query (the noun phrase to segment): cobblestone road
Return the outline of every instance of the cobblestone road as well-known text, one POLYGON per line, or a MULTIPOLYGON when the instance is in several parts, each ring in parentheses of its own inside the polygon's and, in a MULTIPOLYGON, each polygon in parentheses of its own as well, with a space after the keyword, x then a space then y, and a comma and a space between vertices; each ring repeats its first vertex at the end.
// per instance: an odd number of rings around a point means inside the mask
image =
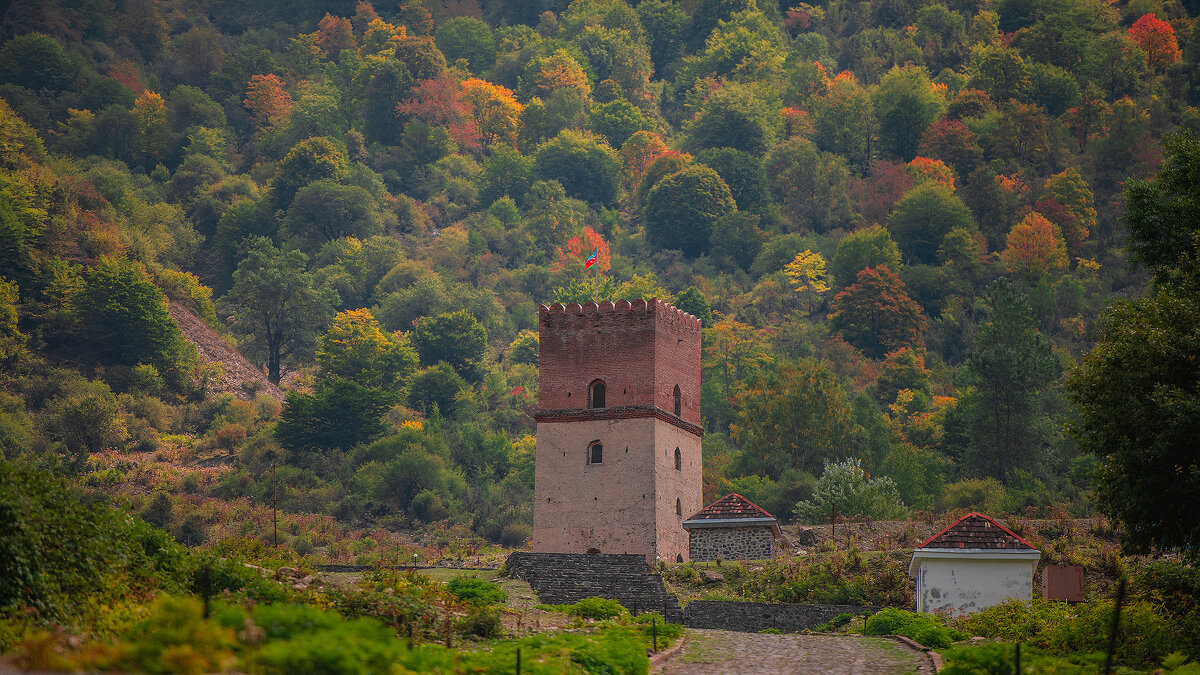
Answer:
POLYGON ((669 675, 788 674, 815 674, 879 675, 932 674, 932 665, 926 657, 889 639, 847 636, 795 635, 759 634, 689 628, 687 640, 681 652, 669 660, 660 672, 669 675))

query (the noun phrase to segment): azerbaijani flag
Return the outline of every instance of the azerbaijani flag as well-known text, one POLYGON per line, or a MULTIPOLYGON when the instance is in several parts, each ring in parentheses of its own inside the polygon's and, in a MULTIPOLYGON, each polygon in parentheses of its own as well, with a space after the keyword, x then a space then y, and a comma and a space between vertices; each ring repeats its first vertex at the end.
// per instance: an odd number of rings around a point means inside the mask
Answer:
POLYGON ((598 254, 598 249, 594 249, 590 256, 585 259, 585 269, 589 268, 596 263, 598 254))

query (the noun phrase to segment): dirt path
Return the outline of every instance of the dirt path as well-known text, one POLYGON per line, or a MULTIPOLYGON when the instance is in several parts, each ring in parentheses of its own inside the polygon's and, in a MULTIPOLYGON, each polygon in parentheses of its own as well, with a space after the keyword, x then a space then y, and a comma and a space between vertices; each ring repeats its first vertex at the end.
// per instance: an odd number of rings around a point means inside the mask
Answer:
POLYGON ((933 667, 926 656, 889 639, 846 636, 761 634, 689 628, 684 648, 666 663, 661 672, 670 675, 791 674, 822 674, 831 673, 852 675, 933 674, 933 667))

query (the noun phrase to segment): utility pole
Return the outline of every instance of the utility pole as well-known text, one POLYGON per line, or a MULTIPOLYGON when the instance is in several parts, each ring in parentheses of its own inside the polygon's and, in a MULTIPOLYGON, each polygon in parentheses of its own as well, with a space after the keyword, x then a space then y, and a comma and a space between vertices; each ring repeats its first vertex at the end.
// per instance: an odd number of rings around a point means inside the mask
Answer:
POLYGON ((276 465, 274 461, 272 464, 272 483, 273 491, 272 510, 273 532, 273 547, 277 548, 278 544, 277 511, 277 493, 276 470, 276 465))

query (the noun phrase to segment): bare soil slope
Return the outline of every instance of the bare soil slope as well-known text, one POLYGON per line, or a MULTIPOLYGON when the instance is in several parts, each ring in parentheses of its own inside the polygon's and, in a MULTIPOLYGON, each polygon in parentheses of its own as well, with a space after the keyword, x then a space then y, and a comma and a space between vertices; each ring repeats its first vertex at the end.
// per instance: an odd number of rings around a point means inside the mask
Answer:
POLYGON ((264 393, 279 399, 283 398, 282 390, 268 380, 265 374, 236 349, 230 346, 219 333, 188 309, 172 301, 170 305, 170 313, 177 323, 186 339, 196 346, 201 358, 208 363, 221 363, 222 371, 215 379, 212 386, 214 390, 231 393, 243 400, 253 399, 258 393, 264 393))

